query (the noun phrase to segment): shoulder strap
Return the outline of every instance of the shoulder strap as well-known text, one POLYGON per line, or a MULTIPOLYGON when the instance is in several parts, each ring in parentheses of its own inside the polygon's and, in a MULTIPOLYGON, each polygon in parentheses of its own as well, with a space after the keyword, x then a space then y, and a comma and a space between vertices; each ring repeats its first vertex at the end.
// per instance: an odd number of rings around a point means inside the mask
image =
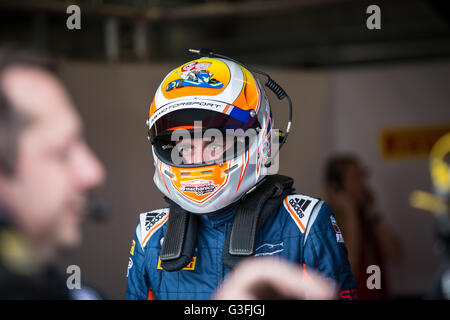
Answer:
POLYGON ((266 177, 263 183, 245 196, 240 203, 236 213, 230 230, 227 235, 222 254, 222 258, 223 262, 227 267, 232 268, 244 258, 254 255, 257 235, 259 230, 262 228, 269 217, 278 210, 284 198, 289 194, 293 192, 293 179, 289 177, 280 175, 271 175, 266 177))
POLYGON ((169 199, 165 199, 170 205, 170 212, 160 254, 161 263, 161 267, 165 270, 170 272, 179 270, 189 264, 193 257, 195 250, 197 237, 198 217, 194 214, 183 209, 178 205, 169 199))

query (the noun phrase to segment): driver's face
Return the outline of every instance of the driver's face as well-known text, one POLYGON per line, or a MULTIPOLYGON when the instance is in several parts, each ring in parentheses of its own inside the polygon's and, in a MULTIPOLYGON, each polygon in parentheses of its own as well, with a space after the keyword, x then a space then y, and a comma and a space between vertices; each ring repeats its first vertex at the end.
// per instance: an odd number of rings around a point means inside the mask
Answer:
POLYGON ((193 164, 207 162, 211 162, 216 160, 223 156, 226 150, 233 146, 234 141, 233 137, 226 137, 225 142, 221 139, 207 138, 197 138, 186 140, 179 141, 176 145, 176 147, 183 160, 184 164, 193 164))

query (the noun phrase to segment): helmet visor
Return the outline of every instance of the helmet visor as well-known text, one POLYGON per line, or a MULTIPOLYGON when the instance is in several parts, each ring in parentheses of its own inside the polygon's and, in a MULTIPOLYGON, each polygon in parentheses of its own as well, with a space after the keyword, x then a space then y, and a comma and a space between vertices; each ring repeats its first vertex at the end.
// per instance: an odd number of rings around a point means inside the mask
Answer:
POLYGON ((244 132, 251 128, 252 129, 256 129, 259 125, 256 115, 252 115, 252 111, 247 111, 233 106, 231 111, 229 114, 203 109, 184 109, 168 113, 157 120, 155 122, 150 129, 149 134, 152 141, 158 136, 162 134, 172 134, 173 131, 179 129, 206 129, 215 128, 225 133, 228 130, 243 130, 244 132))
POLYGON ((255 138, 260 127, 257 118, 249 112, 235 107, 230 114, 201 109, 183 109, 166 114, 156 121, 150 129, 149 135, 152 143, 155 148, 155 152, 162 161, 174 166, 201 166, 224 162, 241 154, 247 150, 251 140, 255 138))

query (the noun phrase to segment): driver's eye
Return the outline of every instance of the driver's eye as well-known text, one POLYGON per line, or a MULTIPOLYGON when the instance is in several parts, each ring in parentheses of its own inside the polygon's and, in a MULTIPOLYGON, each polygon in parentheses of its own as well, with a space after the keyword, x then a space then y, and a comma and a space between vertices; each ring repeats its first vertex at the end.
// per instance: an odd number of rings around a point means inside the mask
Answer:
POLYGON ((210 146, 211 149, 217 151, 217 150, 221 150, 223 147, 223 146, 218 144, 214 144, 210 146))
POLYGON ((192 147, 188 146, 178 146, 178 151, 181 153, 187 153, 192 151, 192 147))

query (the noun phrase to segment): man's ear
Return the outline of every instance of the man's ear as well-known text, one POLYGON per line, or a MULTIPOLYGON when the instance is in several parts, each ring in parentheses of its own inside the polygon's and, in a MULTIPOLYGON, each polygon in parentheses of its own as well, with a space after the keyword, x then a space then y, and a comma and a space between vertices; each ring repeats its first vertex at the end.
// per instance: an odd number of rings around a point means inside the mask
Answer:
POLYGON ((14 179, 15 175, 15 173, 14 172, 10 173, 11 172, 5 172, 1 170, 0 171, 0 188, 2 185, 9 184, 10 184, 13 179, 14 179))
MULTIPOLYGON (((3 188, 4 184, 8 181, 8 176, 4 174, 1 170, 0 172, 0 193, 3 188)), ((0 195, 1 197, 1 193, 0 195)))
POLYGON ((7 178, 2 171, 1 173, 0 171, 0 211, 1 211, 5 210, 7 195, 8 194, 7 187, 7 178))
POLYGON ((5 197, 7 192, 6 189, 8 178, 4 173, 0 171, 0 207, 4 202, 4 197, 5 197))
POLYGON ((12 189, 11 187, 12 183, 12 181, 14 178, 14 174, 7 174, 1 171, 0 172, 0 204, 6 205, 7 199, 8 199, 12 189))
MULTIPOLYGON (((0 210, 3 215, 8 215, 14 212, 15 204, 15 192, 16 194, 15 185, 15 180, 14 182, 15 174, 6 174, 0 171, 0 210)), ((9 220, 13 219, 14 215, 9 215, 9 220)))

